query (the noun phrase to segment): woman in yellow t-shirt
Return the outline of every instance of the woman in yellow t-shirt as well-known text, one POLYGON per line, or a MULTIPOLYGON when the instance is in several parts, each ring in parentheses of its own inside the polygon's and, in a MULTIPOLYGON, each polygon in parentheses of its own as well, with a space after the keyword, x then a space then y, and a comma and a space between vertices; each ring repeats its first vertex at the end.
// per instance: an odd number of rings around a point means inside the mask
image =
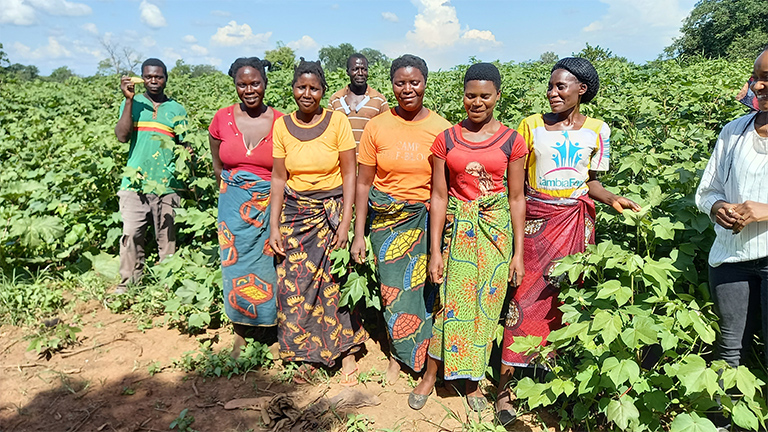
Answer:
POLYGON ((363 263, 366 255, 364 235, 368 228, 377 267, 390 345, 390 360, 386 378, 390 384, 398 378, 401 362, 417 373, 423 368, 432 331, 431 316, 435 292, 433 284, 425 284, 428 240, 426 233, 431 174, 430 148, 437 135, 450 127, 450 122, 422 105, 428 73, 427 65, 421 58, 407 54, 393 61, 390 72, 393 90, 398 106, 372 119, 366 126, 360 141, 356 204, 355 235, 351 252, 357 263, 363 263), (369 205, 371 210, 370 224, 368 217, 369 205))
POLYGON ((347 307, 338 307, 340 287, 338 279, 330 273, 331 263, 329 255, 333 249, 347 247, 355 190, 355 141, 349 122, 343 113, 323 109, 319 103, 328 87, 319 62, 306 62, 303 58, 295 70, 292 84, 293 94, 299 110, 276 120, 273 133, 273 167, 271 183, 271 219, 280 222, 271 224, 269 244, 274 251, 285 258, 277 268, 278 335, 281 358, 286 361, 299 361, 333 367, 340 357, 342 362, 342 385, 356 385, 357 365, 353 354, 368 337, 359 320, 347 307))

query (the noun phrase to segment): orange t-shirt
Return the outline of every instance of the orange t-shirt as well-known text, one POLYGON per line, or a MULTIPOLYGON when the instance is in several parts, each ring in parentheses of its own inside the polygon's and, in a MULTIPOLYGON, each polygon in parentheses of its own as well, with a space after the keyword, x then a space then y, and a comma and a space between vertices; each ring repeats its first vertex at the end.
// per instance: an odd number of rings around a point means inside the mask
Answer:
POLYGON ((407 121, 397 115, 394 107, 388 111, 370 120, 366 126, 360 141, 358 160, 359 164, 376 167, 373 186, 396 199, 406 201, 428 201, 430 197, 432 171, 429 159, 431 146, 438 134, 451 127, 451 123, 431 110, 426 118, 418 121, 407 121))

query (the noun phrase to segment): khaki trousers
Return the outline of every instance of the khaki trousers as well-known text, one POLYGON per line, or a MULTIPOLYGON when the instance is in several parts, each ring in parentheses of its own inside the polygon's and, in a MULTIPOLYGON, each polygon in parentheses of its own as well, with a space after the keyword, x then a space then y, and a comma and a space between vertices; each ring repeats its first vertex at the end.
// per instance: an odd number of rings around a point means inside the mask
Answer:
POLYGON ((158 246, 158 253, 161 260, 175 252, 176 244, 176 234, 174 224, 174 209, 180 206, 180 197, 175 193, 167 194, 160 196, 123 190, 118 192, 120 210, 123 220, 123 234, 120 241, 120 270, 121 281, 119 287, 123 288, 128 284, 138 283, 142 279, 145 257, 146 231, 151 222, 158 246))

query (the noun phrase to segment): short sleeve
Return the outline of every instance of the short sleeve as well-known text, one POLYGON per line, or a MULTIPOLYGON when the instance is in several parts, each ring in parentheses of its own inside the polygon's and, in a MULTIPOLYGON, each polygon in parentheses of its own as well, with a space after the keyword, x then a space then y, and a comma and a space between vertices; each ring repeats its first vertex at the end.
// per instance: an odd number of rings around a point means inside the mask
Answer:
POLYGON ((533 136, 530 123, 527 119, 523 119, 519 125, 517 129, 520 136, 523 140, 527 148, 528 152, 532 151, 533 147, 533 136))
POLYGON ((221 119, 223 112, 222 110, 218 110, 214 116, 209 126, 208 130, 210 134, 214 139, 221 140, 221 134, 220 127, 221 119))
POLYGON ((527 142, 519 132, 515 134, 515 137, 509 157, 510 162, 526 156, 529 152, 527 142))
POLYGON ((358 151, 358 163, 367 166, 377 166, 377 150, 375 140, 376 133, 373 129, 378 129, 373 122, 368 122, 362 134, 358 151))
POLYGON ((124 99, 121 104, 119 108, 118 118, 119 117, 121 117, 123 113, 125 108, 126 100, 124 99))
POLYGON ((358 146, 355 141, 350 122, 347 119, 342 113, 335 111, 331 111, 330 114, 336 117, 334 120, 337 126, 337 144, 339 152, 354 149, 358 146))
POLYGON ((445 160, 447 155, 445 137, 445 133, 438 133, 430 149, 433 154, 437 157, 441 159, 445 160))
POLYGON ((596 150, 590 162, 590 170, 597 171, 607 171, 609 168, 610 144, 610 129, 607 123, 603 122, 600 131, 599 130, 596 146, 596 150))
POLYGON ((285 125, 285 121, 282 117, 275 122, 273 130, 273 149, 272 154, 273 158, 277 158, 284 159, 286 156, 285 141, 284 141, 288 133, 285 125))

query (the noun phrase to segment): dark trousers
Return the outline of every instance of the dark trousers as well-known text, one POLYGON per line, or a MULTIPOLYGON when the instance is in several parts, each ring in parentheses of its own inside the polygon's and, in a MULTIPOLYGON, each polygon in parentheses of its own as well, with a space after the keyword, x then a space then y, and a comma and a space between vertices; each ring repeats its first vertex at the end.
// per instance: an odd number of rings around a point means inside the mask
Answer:
MULTIPOLYGON (((762 329, 763 336, 768 335, 768 257, 755 260, 736 263, 724 263, 717 267, 709 267, 710 289, 717 313, 720 318, 720 333, 716 342, 716 358, 724 360, 733 367, 743 364, 757 329, 762 329)), ((763 353, 767 365, 768 363, 768 345, 766 345, 767 351, 763 353)))

